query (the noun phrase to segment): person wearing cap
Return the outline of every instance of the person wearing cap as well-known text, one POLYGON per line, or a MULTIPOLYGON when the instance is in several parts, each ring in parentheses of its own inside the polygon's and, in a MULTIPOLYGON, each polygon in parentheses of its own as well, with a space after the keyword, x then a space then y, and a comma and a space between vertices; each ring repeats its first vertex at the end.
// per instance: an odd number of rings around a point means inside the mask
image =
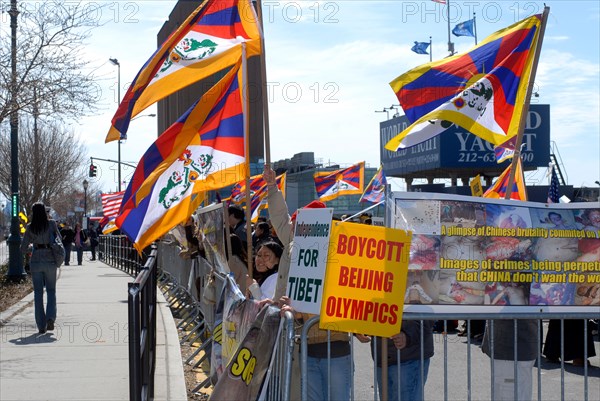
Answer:
MULTIPOLYGON (((328 398, 328 387, 331 400, 350 400, 350 393, 353 365, 350 342, 350 335, 344 332, 321 330, 316 323, 308 330, 307 363, 307 389, 308 399, 316 401, 328 398)), ((297 211, 290 217, 287 205, 276 184, 276 174, 269 166, 265 165, 263 177, 268 187, 268 208, 271 221, 278 237, 285 247, 279 262, 277 283, 274 298, 282 304, 282 311, 291 311, 301 323, 315 315, 303 313, 297 313, 291 308, 289 299, 286 291, 290 265, 295 223, 297 211)), ((315 199, 303 208, 325 208, 326 204, 315 199)), ((301 374, 292 374, 292 391, 297 391, 298 387, 295 381, 301 374)), ((298 365, 293 365, 293 369, 299 370, 298 365)))

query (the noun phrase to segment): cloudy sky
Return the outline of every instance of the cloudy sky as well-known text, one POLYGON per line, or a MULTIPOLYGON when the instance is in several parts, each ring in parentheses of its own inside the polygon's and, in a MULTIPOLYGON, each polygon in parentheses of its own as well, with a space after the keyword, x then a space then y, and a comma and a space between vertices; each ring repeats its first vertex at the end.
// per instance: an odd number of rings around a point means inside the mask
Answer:
MULTIPOLYGON (((298 152, 313 151, 321 161, 348 165, 364 160, 371 166, 379 166, 379 122, 386 119, 387 113, 379 111, 399 103, 388 82, 412 68, 429 61, 429 56, 415 54, 410 49, 414 41, 428 41, 432 36, 434 61, 447 56, 448 26, 445 7, 432 1, 263 1, 268 80, 272 160, 287 158, 298 152)), ((555 142, 571 185, 592 187, 600 177, 600 9, 598 1, 563 1, 546 1, 551 8, 534 88, 540 96, 533 100, 551 107, 551 141, 555 142)), ((121 65, 121 95, 143 64, 156 48, 156 36, 176 1, 152 1, 90 2, 105 5, 97 15, 103 26, 94 32, 87 50, 99 77, 102 89, 102 109, 97 116, 83 119, 72 126, 88 146, 91 156, 116 160, 117 147, 115 143, 103 144, 115 110, 117 70, 107 59, 116 57, 121 65)), ((450 27, 476 16, 479 40, 523 18, 542 12, 544 2, 486 1, 451 1, 450 27)), ((122 160, 135 164, 157 135, 155 118, 143 117, 131 123, 127 142, 121 144, 122 160)), ((100 182, 106 192, 115 188, 116 166, 102 163, 100 182)), ((472 37, 452 37, 458 52, 468 51, 475 43, 472 37)), ((528 184, 546 184, 545 169, 527 175, 528 184)), ((132 170, 124 168, 123 175, 126 179, 132 170)), ((156 112, 152 108, 141 114, 156 112)))

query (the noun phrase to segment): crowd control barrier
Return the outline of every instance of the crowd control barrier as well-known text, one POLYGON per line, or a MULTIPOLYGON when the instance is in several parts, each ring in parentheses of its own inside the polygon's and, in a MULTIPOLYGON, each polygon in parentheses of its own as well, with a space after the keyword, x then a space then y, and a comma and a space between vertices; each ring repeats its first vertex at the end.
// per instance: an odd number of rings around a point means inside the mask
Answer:
MULTIPOLYGON (((445 400, 460 399, 471 400, 492 399, 495 390, 493 378, 497 369, 493 358, 489 358, 481 352, 479 340, 471 339, 471 320, 487 320, 492 340, 495 334, 495 323, 501 320, 510 320, 516 325, 519 319, 537 320, 537 332, 534 339, 537 352, 533 374, 532 398, 537 400, 558 399, 599 400, 600 388, 600 368, 586 366, 575 368, 564 360, 565 339, 563 325, 566 320, 575 319, 584 321, 584 333, 578 337, 584 342, 584 357, 592 353, 587 346, 589 322, 600 317, 600 308, 591 308, 590 312, 488 313, 404 313, 403 320, 444 322, 442 332, 434 334, 435 354, 430 365, 429 378, 425 385, 425 399, 445 400), (548 319, 560 320, 561 326, 561 355, 560 364, 549 366, 541 352, 548 319), (463 338, 450 334, 445 321, 465 320, 467 335, 463 338)), ((210 363, 215 325, 215 303, 204 293, 208 280, 213 280, 217 294, 221 291, 226 278, 225 274, 217 271, 202 257, 187 259, 180 256, 181 249, 176 243, 158 242, 155 257, 150 256, 145 265, 136 267, 122 239, 105 240, 101 237, 100 245, 102 261, 125 270, 141 272, 134 282, 149 288, 158 286, 164 294, 174 315, 178 320, 178 329, 183 332, 181 343, 190 345, 194 352, 184 363, 197 367, 203 363, 210 363), (151 285, 150 265, 156 264, 156 285, 151 285)), ((294 376, 303 384, 307 381, 307 357, 305 353, 297 354, 298 348, 306 350, 308 328, 320 321, 318 316, 306 321, 301 329, 295 328, 291 314, 286 314, 273 364, 268 373, 269 379, 263 399, 272 400, 307 399, 306 386, 292 386, 294 376), (292 359, 299 358, 298 368, 293 368, 292 359)), ((352 375, 351 400, 380 399, 380 392, 376 379, 376 356, 374 361, 369 353, 365 353, 366 344, 359 344, 355 339, 351 347, 354 364, 366 367, 368 374, 352 375)), ((147 371, 133 375, 139 392, 132 393, 132 399, 149 399, 152 390, 151 383, 143 383, 153 377, 152 349, 144 356, 146 342, 153 341, 152 333, 141 330, 138 338, 131 342, 139 345, 139 360, 147 371)), ((153 306, 140 307, 138 321, 141 327, 149 327, 152 316, 142 317, 142 310, 153 311, 153 306)), ((209 377, 196 385, 195 392, 215 384, 215 377, 209 377)), ((145 298, 135 287, 133 294, 142 303, 145 298)), ((512 398, 516 399, 519 386, 517 379, 512 398)), ((517 337, 512 339, 518 351, 517 337)), ((491 354, 497 352, 492 345, 491 354)))
POLYGON ((125 236, 115 235, 101 235, 99 241, 98 255, 99 260, 110 266, 123 271, 135 277, 133 282, 128 284, 128 325, 129 347, 129 384, 130 400, 142 401, 154 399, 154 375, 156 363, 156 318, 157 292, 157 247, 153 245, 147 249, 149 255, 144 254, 140 256, 125 236))

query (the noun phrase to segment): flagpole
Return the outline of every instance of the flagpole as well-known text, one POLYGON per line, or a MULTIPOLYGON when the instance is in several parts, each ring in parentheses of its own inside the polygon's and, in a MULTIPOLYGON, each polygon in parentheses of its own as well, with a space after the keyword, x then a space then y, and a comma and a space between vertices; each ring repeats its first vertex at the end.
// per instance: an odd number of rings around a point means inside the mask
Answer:
POLYGON ((430 36, 430 40, 429 45, 430 43, 429 50, 430 48, 429 54, 430 52, 430 62, 432 62, 432 36, 430 36))
POLYGON ((536 46, 532 68, 525 98, 525 103, 523 107, 523 112, 520 119, 519 126, 511 168, 505 199, 510 199, 515 178, 517 163, 521 156, 521 147, 525 125, 528 115, 530 100, 533 89, 533 85, 537 71, 537 67, 541 51, 549 11, 549 7, 545 6, 540 27, 539 38, 536 46))
POLYGON ((262 0, 256 0, 258 18, 261 31, 261 51, 260 62, 261 72, 262 88, 261 92, 262 96, 263 118, 263 125, 265 160, 265 164, 270 165, 271 161, 270 152, 270 131, 269 122, 268 99, 266 63, 266 53, 264 37, 264 27, 262 15, 262 0))
POLYGON ((447 32, 448 30, 448 51, 450 52, 450 56, 454 55, 454 48, 453 44, 451 40, 451 35, 450 14, 450 0, 446 0, 447 15, 447 19, 448 27, 447 32))
POLYGON ((250 180, 249 161, 250 154, 249 145, 249 124, 248 113, 247 72, 247 66, 246 43, 242 43, 242 96, 242 103, 243 117, 245 150, 246 156, 245 160, 246 166, 246 175, 245 179, 246 185, 245 191, 246 205, 245 216, 246 214, 246 237, 248 261, 248 267, 249 277, 252 277, 253 269, 251 220, 250 180))
POLYGON ((473 16, 473 26, 474 30, 475 46, 477 46, 477 36, 476 19, 476 14, 474 11, 473 16))

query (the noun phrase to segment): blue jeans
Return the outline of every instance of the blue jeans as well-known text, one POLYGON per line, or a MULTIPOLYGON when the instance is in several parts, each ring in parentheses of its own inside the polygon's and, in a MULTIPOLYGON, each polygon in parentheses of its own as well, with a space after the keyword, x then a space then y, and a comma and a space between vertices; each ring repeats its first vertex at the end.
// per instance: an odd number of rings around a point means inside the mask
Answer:
POLYGON ((330 370, 331 376, 329 377, 327 358, 316 358, 308 356, 307 371, 307 384, 308 400, 319 401, 330 399, 337 401, 341 400, 345 401, 350 400, 351 380, 351 373, 353 369, 353 363, 351 355, 350 355, 330 359, 330 370), (330 386, 330 398, 328 398, 328 383, 330 386))
MULTIPOLYGON (((421 401, 425 398, 422 389, 422 383, 425 383, 427 379, 430 359, 428 358, 424 360, 424 380, 421 381, 420 359, 404 361, 400 363, 400 383, 398 383, 398 365, 392 365, 388 366, 388 401, 421 401), (398 396, 398 390, 400 387, 400 399, 398 396)), ((382 388, 381 376, 382 372, 380 366, 377 369, 377 379, 381 400, 381 386, 382 388)))
POLYGON ((83 246, 75 246, 77 257, 77 261, 78 265, 82 265, 83 257, 83 246))
POLYGON ((31 272, 34 291, 35 318, 37 327, 41 331, 46 331, 47 320, 56 320, 57 309, 56 306, 56 294, 57 268, 51 264, 43 262, 31 262, 31 272), (44 287, 46 288, 47 300, 47 305, 44 311, 44 287))

